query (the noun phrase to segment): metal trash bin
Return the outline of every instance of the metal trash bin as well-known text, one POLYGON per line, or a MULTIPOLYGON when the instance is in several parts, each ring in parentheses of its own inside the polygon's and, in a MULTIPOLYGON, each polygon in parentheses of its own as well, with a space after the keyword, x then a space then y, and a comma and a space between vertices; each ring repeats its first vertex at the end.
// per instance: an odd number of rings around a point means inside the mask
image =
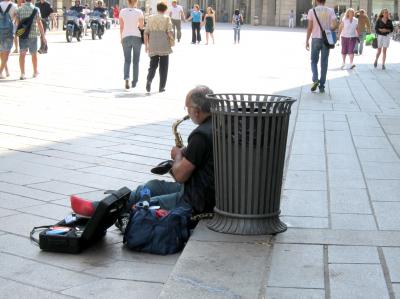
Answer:
POLYGON ((211 101, 211 110, 213 126, 214 167, 215 173, 216 203, 214 218, 208 222, 208 227, 212 230, 223 233, 252 235, 263 234, 275 234, 285 231, 288 227, 279 219, 280 211, 280 202, 289 120, 292 104, 297 100, 288 96, 256 94, 212 94, 207 96, 211 101))

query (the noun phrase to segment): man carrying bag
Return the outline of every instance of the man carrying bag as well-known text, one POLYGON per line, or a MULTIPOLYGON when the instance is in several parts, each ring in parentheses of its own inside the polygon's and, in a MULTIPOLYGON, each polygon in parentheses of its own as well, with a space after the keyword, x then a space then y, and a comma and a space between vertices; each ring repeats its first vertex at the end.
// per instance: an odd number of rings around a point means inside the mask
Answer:
POLYGON ((33 78, 37 77, 39 74, 37 67, 38 62, 37 60, 38 36, 41 36, 42 42, 47 43, 44 33, 44 29, 42 24, 39 10, 31 3, 31 0, 25 0, 24 4, 17 12, 17 36, 19 36, 20 50, 20 68, 21 72, 20 79, 22 80, 26 79, 25 72, 25 59, 28 49, 32 57, 33 73, 33 78))
POLYGON ((330 49, 323 40, 323 31, 328 30, 335 30, 337 26, 336 16, 333 9, 325 6, 325 0, 316 0, 317 6, 309 10, 307 18, 308 22, 306 41, 306 49, 310 50, 309 40, 312 35, 311 52, 311 61, 312 79, 313 83, 311 89, 312 93, 318 88, 321 94, 325 92, 326 73, 327 74, 329 54, 330 49), (321 53, 321 66, 320 77, 318 80, 318 63, 320 56, 321 53))

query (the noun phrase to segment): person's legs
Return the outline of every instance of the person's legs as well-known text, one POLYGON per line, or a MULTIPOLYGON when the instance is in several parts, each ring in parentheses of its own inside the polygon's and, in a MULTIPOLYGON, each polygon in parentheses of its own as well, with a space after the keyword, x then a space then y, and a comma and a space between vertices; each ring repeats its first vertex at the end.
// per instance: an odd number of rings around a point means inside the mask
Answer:
POLYGON ((21 75, 20 78, 21 80, 25 79, 25 60, 26 54, 29 48, 28 39, 20 39, 19 42, 20 48, 19 63, 21 75))
POLYGON ((179 42, 181 38, 181 20, 176 20, 176 22, 177 36, 178 42, 179 42))
POLYGON ((365 36, 366 36, 366 32, 363 32, 359 38, 359 44, 358 42, 359 46, 358 51, 359 55, 361 55, 363 51, 365 36))
POLYGON ((37 67, 38 63, 37 56, 37 52, 33 53, 31 53, 32 62, 33 70, 33 77, 35 77, 39 74, 38 71, 37 67))
POLYGON ((37 77, 39 73, 38 70, 37 50, 37 46, 38 42, 37 38, 30 38, 28 39, 29 47, 29 51, 31 55, 32 59, 33 73, 33 77, 37 77))
POLYGON ((176 20, 172 19, 171 19, 173 34, 175 40, 176 36, 176 26, 177 28, 176 24, 176 20))
POLYGON ((18 53, 19 41, 19 39, 16 35, 14 38, 14 46, 15 48, 13 52, 16 53, 18 53))
POLYGON ((197 23, 192 22, 192 42, 193 44, 196 43, 196 26, 195 24, 197 23))
POLYGON ((349 54, 350 62, 351 66, 353 66, 354 54, 353 52, 353 54, 349 54))
POLYGON ((240 43, 240 28, 238 28, 237 31, 237 43, 240 43))
POLYGON ((385 66, 386 56, 387 48, 383 47, 382 50, 382 66, 385 66))
POLYGON ((374 67, 377 67, 377 63, 382 50, 382 48, 378 48, 377 50, 376 57, 374 63, 374 67))
POLYGON ((159 91, 162 92, 165 90, 166 83, 168 74, 169 58, 169 55, 165 55, 167 56, 160 56, 160 68, 159 72, 160 78, 159 91))
POLYGON ((330 52, 329 48, 321 43, 321 75, 319 81, 319 86, 320 92, 324 92, 328 65, 329 54, 330 52))
POLYGON ((129 73, 131 61, 132 46, 133 48, 132 41, 132 37, 126 37, 122 39, 122 44, 124 56, 124 80, 129 80, 129 73))
MULTIPOLYGON (((0 67, 0 78, 4 78, 3 75, 3 69, 4 71, 7 65, 8 56, 8 52, 4 51, 3 51, 1 52, 0 53, 0 62, 1 60, 0 67)), ((6 71, 7 73, 7 70, 6 71)))
POLYGON ((5 76, 8 77, 9 75, 9 73, 7 65, 8 60, 11 49, 12 48, 13 40, 12 38, 7 38, 1 41, 0 42, 0 77, 4 76, 3 75, 3 71, 5 70, 5 76))
POLYGON ((140 37, 133 37, 133 67, 132 84, 132 88, 136 87, 137 81, 138 83, 139 71, 139 64, 141 48, 142 44, 141 39, 140 37))
POLYGON ((235 45, 237 41, 237 30, 238 29, 234 28, 234 41, 235 45))
POLYGON ((158 67, 160 56, 156 55, 150 57, 150 65, 148 71, 146 88, 147 92, 150 92, 151 87, 151 83, 155 75, 155 73, 158 67))
POLYGON ((127 206, 129 210, 132 206, 142 199, 140 194, 143 188, 147 187, 150 191, 150 193, 152 204, 161 205, 165 210, 166 206, 170 207, 177 202, 178 198, 178 194, 182 195, 183 189, 183 185, 175 182, 168 182, 161 180, 151 180, 142 185, 138 186, 135 190, 131 192, 129 200, 127 206))
POLYGON ((314 83, 312 89, 312 91, 316 90, 316 89, 318 85, 318 65, 319 59, 322 43, 322 39, 319 39, 313 38, 311 42, 311 66, 312 76, 312 80, 314 83))
POLYGON ((196 24, 196 36, 197 42, 201 43, 200 42, 201 40, 201 36, 200 29, 201 29, 200 22, 199 22, 197 23, 196 24))
POLYGON ((345 64, 346 54, 342 54, 342 68, 344 68, 345 64))
POLYGON ((206 45, 208 45, 209 36, 209 32, 206 32, 206 45))
POLYGON ((213 33, 210 33, 212 39, 213 45, 215 42, 213 33))

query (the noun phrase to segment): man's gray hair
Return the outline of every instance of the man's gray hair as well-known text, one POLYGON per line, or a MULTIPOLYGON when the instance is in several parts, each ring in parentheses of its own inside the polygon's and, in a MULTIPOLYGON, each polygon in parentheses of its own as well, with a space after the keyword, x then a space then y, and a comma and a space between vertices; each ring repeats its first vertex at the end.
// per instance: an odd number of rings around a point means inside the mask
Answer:
POLYGON ((213 94, 213 92, 209 87, 202 85, 198 85, 200 86, 197 86, 189 92, 189 97, 194 107, 199 108, 202 112, 209 113, 210 113, 210 101, 211 100, 207 99, 206 95, 211 94, 213 94))

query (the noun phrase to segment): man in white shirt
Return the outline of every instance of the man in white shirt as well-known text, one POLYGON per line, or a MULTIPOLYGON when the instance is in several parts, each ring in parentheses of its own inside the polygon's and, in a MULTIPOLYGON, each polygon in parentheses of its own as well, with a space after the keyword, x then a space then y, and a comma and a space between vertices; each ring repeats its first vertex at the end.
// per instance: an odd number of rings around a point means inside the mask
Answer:
POLYGON ((15 21, 16 13, 17 6, 10 1, 4 0, 0 2, 1 11, 0 9, 0 20, 2 24, 0 35, 0 62, 1 60, 0 69, 0 79, 3 79, 9 76, 9 73, 7 65, 8 58, 13 44, 14 29, 13 22, 15 21), (5 70, 5 76, 3 76, 3 70, 5 70))
POLYGON ((176 37, 179 43, 180 42, 181 36, 181 20, 184 20, 185 18, 182 6, 178 5, 176 0, 172 0, 172 6, 169 14, 171 18, 174 36, 174 40, 176 37))
POLYGON ((307 17, 308 23, 306 41, 306 49, 310 51, 310 46, 309 42, 310 36, 312 36, 311 51, 311 61, 312 79, 313 83, 311 87, 312 92, 316 91, 318 86, 320 93, 325 93, 325 85, 328 66, 329 53, 330 49, 323 43, 320 26, 319 27, 318 19, 323 30, 335 30, 337 26, 336 16, 333 9, 325 6, 325 0, 316 0, 316 7, 309 10, 307 17), (321 60, 321 65, 320 78, 318 78, 318 61, 321 60))

